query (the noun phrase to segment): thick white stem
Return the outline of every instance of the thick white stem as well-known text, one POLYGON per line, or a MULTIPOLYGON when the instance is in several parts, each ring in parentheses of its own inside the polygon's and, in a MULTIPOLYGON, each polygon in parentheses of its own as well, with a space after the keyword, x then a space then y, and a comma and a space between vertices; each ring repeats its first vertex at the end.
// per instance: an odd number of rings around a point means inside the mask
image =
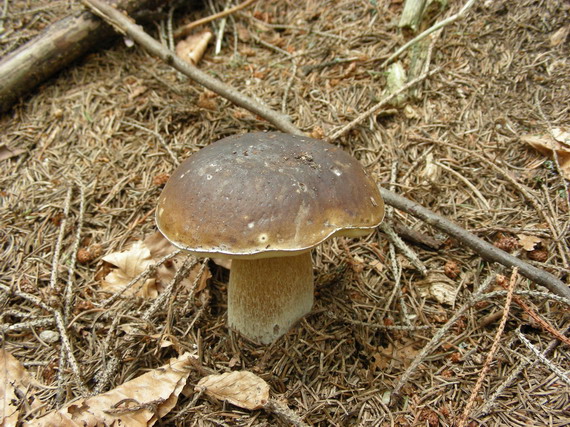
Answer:
POLYGON ((311 255, 308 251, 300 255, 275 258, 268 258, 248 260, 234 258, 232 262, 228 292, 228 324, 245 336, 257 342, 268 344, 274 341, 289 330, 292 325, 311 310, 313 302, 313 276, 311 255))

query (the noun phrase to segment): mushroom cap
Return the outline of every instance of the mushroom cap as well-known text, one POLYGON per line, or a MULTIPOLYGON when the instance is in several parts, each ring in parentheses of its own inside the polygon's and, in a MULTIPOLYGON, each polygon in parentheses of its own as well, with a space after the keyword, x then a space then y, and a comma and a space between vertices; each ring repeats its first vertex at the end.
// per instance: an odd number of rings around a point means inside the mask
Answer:
POLYGON ((309 250, 334 235, 358 236, 368 233, 383 220, 384 204, 375 182, 368 176, 358 161, 339 148, 315 139, 276 132, 260 132, 228 137, 211 144, 192 155, 177 168, 167 183, 159 198, 156 219, 159 230, 176 246, 200 256, 262 258, 297 254, 309 250))

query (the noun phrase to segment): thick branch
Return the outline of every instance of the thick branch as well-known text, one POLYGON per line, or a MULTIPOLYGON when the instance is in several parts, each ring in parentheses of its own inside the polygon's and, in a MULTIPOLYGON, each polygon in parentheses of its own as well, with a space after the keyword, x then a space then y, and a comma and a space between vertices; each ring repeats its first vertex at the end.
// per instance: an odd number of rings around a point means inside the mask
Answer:
POLYGON ((270 107, 243 94, 183 60, 148 34, 138 25, 129 18, 113 7, 100 0, 83 0, 93 11, 120 31, 126 34, 134 41, 144 48, 149 53, 161 59, 196 82, 234 103, 267 120, 280 130, 289 133, 303 135, 301 131, 291 123, 288 117, 271 109, 270 107))
MULTIPOLYGON (((82 11, 69 16, 51 25, 39 35, 0 60, 0 112, 6 111, 24 94, 91 50, 99 46, 113 36, 113 32, 90 12, 82 11)), ((119 7, 130 12, 134 12, 157 2, 159 0, 122 0, 117 2, 119 7)))
POLYGON ((553 275, 541 269, 535 267, 521 260, 480 239, 468 231, 457 225, 445 218, 434 213, 420 205, 394 193, 384 189, 380 189, 382 196, 387 204, 412 215, 456 238, 461 242, 472 249, 482 257, 490 261, 497 262, 509 267, 518 267, 521 274, 533 281, 547 288, 552 292, 563 297, 570 299, 570 288, 565 284, 553 275))

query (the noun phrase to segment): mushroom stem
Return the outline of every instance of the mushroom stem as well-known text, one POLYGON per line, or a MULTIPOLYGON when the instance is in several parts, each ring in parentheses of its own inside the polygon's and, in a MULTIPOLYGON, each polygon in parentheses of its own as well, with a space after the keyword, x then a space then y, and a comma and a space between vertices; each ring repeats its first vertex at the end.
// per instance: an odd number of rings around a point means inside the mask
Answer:
POLYGON ((232 262, 228 292, 228 325, 248 338, 263 344, 268 344, 274 341, 289 330, 292 325, 311 310, 313 302, 313 275, 311 253, 307 251, 299 255, 293 256, 253 259, 245 259, 233 258, 232 262))

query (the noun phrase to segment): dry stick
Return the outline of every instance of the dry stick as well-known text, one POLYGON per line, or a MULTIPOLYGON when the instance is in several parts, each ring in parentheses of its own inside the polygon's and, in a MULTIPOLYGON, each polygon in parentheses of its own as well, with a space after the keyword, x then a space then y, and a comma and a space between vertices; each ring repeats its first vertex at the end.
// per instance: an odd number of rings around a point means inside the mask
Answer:
POLYGON ((240 4, 231 8, 210 16, 192 22, 180 28, 174 33, 174 37, 177 39, 184 37, 188 34, 195 28, 215 20, 222 18, 238 11, 247 7, 257 0, 248 0, 240 4))
POLYGON ((408 42, 400 48, 393 54, 381 64, 380 69, 384 68, 392 62, 398 57, 406 50, 413 45, 426 37, 430 34, 434 32, 443 27, 452 23, 458 19, 474 4, 475 0, 468 0, 458 13, 447 18, 437 23, 408 42))
POLYGON ((191 79, 235 104, 265 119, 281 131, 293 134, 304 135, 301 131, 291 123, 289 117, 275 111, 265 104, 243 94, 190 64, 180 58, 173 52, 149 35, 138 25, 127 16, 111 6, 100 0, 82 0, 86 5, 96 14, 115 27, 119 32, 123 33, 140 45, 149 53, 161 59, 171 66, 191 79))
POLYGON ((83 394, 86 395, 90 392, 83 382, 80 368, 73 354, 71 344, 67 335, 62 313, 58 310, 49 306, 36 296, 19 290, 12 289, 6 285, 0 284, 0 289, 8 295, 12 294, 17 297, 24 299, 52 314, 56 325, 60 334, 62 345, 62 350, 68 359, 78 386, 83 394))
POLYGON ((368 110, 360 115, 352 121, 338 130, 324 140, 330 143, 354 128, 356 126, 369 117, 377 112, 383 107, 402 93, 439 71, 440 68, 424 73, 406 84, 399 89, 383 99, 368 110))
POLYGON ((485 377, 490 368, 495 353, 497 349, 507 321, 517 277, 518 270, 515 266, 512 273, 505 302, 502 319, 497 330, 495 337, 481 371, 479 376, 466 405, 463 413, 458 422, 458 427, 464 427, 466 424, 479 391, 483 383, 485 377))
POLYGON ((75 241, 71 251, 71 258, 68 267, 68 274, 67 283, 64 292, 64 320, 67 325, 67 323, 71 313, 73 300, 73 276, 76 266, 77 254, 79 247, 85 211, 85 191, 83 185, 79 184, 79 192, 80 202, 79 213, 76 228, 75 241))
POLYGON ((454 314, 435 334, 430 341, 426 344, 403 374, 392 392, 391 405, 395 404, 403 386, 407 383, 417 368, 424 360, 429 353, 440 344, 440 340, 445 334, 465 312, 474 304, 478 301, 478 297, 482 295, 487 288, 488 288, 495 278, 494 276, 490 275, 486 281, 482 284, 466 303, 457 310, 454 314))
MULTIPOLYGON (((493 408, 497 399, 503 392, 518 376, 523 370, 523 369, 529 365, 533 365, 537 362, 525 360, 518 365, 505 380, 503 383, 498 386, 493 394, 486 401, 483 407, 479 410, 478 415, 484 415, 490 412, 493 408)), ((541 354, 545 357, 549 356, 558 346, 560 343, 556 338, 549 343, 547 348, 541 354)), ((566 334, 570 333, 570 325, 561 333, 566 334)))
MULTIPOLYGON (((514 294, 513 298, 516 303, 547 332, 549 332, 552 336, 570 346, 570 339, 568 338, 558 331, 541 317, 519 297, 514 294)), ((505 285, 501 283, 502 286, 505 287, 505 285)))
POLYGON ((523 344, 532 351, 539 360, 553 372, 564 382, 570 386, 570 377, 555 365, 536 348, 520 331, 520 326, 515 332, 523 344))
POLYGON ((60 253, 65 231, 67 224, 67 220, 69 213, 71 202, 72 188, 70 187, 67 192, 64 207, 64 216, 61 222, 57 240, 53 256, 51 276, 49 286, 50 291, 56 291, 57 282, 58 276, 60 253))
POLYGON ((418 204, 385 189, 380 188, 380 192, 386 203, 412 215, 456 238, 484 258, 490 261, 500 263, 508 267, 518 267, 520 273, 529 279, 547 288, 552 292, 565 298, 570 299, 570 288, 565 284, 553 275, 544 270, 535 267, 515 257, 480 239, 471 233, 447 219, 429 210, 418 204))
POLYGON ((141 317, 143 321, 148 322, 158 309, 165 306, 173 291, 174 287, 184 279, 197 262, 196 258, 189 254, 188 254, 181 267, 177 269, 176 273, 173 278, 169 283, 164 291, 160 293, 153 303, 144 313, 141 317))

